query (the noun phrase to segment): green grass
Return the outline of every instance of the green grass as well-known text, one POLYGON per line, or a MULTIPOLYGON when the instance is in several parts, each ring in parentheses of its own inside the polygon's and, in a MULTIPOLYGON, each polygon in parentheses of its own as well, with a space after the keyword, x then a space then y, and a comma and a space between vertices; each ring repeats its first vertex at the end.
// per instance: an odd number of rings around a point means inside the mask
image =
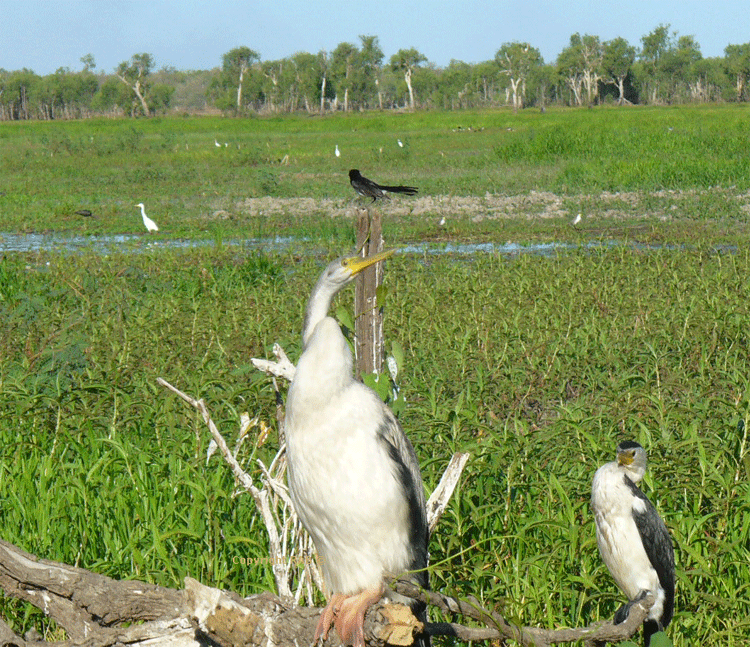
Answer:
MULTIPOLYGON (((673 533, 678 567, 677 611, 669 633, 677 646, 744 646, 750 636, 750 466, 747 431, 750 420, 750 351, 747 331, 750 255, 743 237, 747 232, 744 110, 737 106, 667 109, 408 114, 264 119, 179 119, 0 125, 0 231, 140 232, 140 216, 132 204, 143 199, 165 232, 149 242, 178 237, 212 239, 213 246, 179 251, 141 245, 115 254, 7 253, 0 259, 0 517, 4 538, 38 555, 111 575, 180 587, 184 576, 247 594, 274 587, 270 569, 247 562, 266 555, 266 539, 249 496, 234 498, 235 482, 217 456, 206 465, 207 436, 197 415, 155 383, 159 376, 207 402, 218 425, 231 436, 245 411, 272 425, 276 414, 271 384, 249 364, 279 341, 296 361, 305 300, 327 258, 352 249, 352 221, 322 218, 316 209, 251 218, 235 205, 249 196, 346 200, 350 193, 345 174, 356 151, 357 166, 378 178, 417 181, 423 194, 483 197, 487 191, 519 196, 515 212, 496 220, 455 213, 439 237, 431 214, 399 215, 385 221, 387 245, 403 241, 641 241, 661 247, 604 246, 553 255, 396 255, 387 266, 386 336, 404 349, 401 420, 419 455, 428 491, 433 488, 454 450, 473 453, 463 479, 430 545, 433 587, 457 596, 473 594, 522 624, 577 627, 612 615, 623 600, 597 554, 589 497, 592 475, 626 437, 644 444, 651 464, 644 486, 673 533), (225 241, 280 234, 307 237, 282 254, 257 253, 225 241), (556 193, 561 215, 545 217, 536 199, 543 192, 556 193), (93 205, 100 218, 84 221, 69 215, 74 208, 93 205), (588 216, 577 232, 569 226, 570 213, 588 216), (731 252, 715 252, 716 243, 732 243, 731 252), (337 142, 345 155, 339 162, 331 154, 337 142), (214 136, 235 146, 216 150, 214 136)), ((46 624, 40 613, 3 599, 3 612, 17 631, 46 624)), ((256 450, 263 459, 276 453, 274 436, 256 450)), ((350 309, 352 289, 336 302, 350 309)), ((254 471, 249 448, 242 460, 254 471)))
MULTIPOLYGON (((750 530, 749 462, 745 427, 750 420, 750 393, 747 326, 750 255, 617 249, 546 257, 396 257, 388 267, 387 331, 406 350, 401 388, 407 400, 401 418, 421 460, 428 490, 434 487, 452 451, 473 453, 464 478, 431 543, 432 586, 455 595, 475 594, 523 624, 579 626, 612 614, 623 600, 598 557, 588 500, 593 473, 623 438, 635 438, 649 450, 651 468, 644 486, 674 534, 678 567, 677 612, 670 631, 676 645, 741 645, 748 639, 750 530)), ((226 249, 111 257, 38 255, 4 259, 0 265, 1 347, 0 387, 4 394, 0 415, 0 516, 6 539, 44 557, 73 563, 119 578, 134 577, 176 587, 186 575, 245 594, 273 587, 269 569, 237 565, 237 559, 265 556, 265 539, 249 497, 233 498, 234 480, 216 457, 204 464, 208 439, 199 418, 154 383, 158 375, 208 402, 217 422, 231 434, 244 410, 273 424, 274 402, 268 381, 249 367, 250 356, 267 356, 274 340, 283 344, 294 360, 299 354, 299 329, 306 296, 321 266, 321 260, 246 255, 226 249)), ((273 439, 258 451, 267 458, 276 449, 273 439)), ((348 291, 339 300, 350 306, 348 291)))
MULTIPOLYGON (((638 192, 640 200, 624 204, 626 220, 670 220, 667 226, 689 240, 695 237, 694 219, 710 235, 732 237, 726 230, 727 220, 741 221, 744 235, 747 217, 736 200, 750 189, 750 163, 747 156, 746 107, 734 105, 667 108, 525 111, 517 115, 507 110, 399 114, 336 115, 327 117, 294 116, 250 119, 204 118, 169 118, 133 121, 100 119, 71 122, 0 123, 0 166, 5 194, 0 199, 0 222, 6 231, 64 231, 90 234, 142 232, 135 203, 143 201, 166 235, 193 238, 242 238, 281 234, 326 240, 346 237, 347 220, 330 221, 324 197, 344 207, 353 196, 345 173, 354 166, 382 182, 405 182, 418 185, 423 196, 527 195, 531 192, 550 191, 564 198, 566 213, 556 218, 535 218, 529 236, 547 238, 572 236, 567 223, 582 208, 598 234, 606 212, 597 204, 600 193, 638 192), (244 199, 267 196, 281 199, 313 197, 317 202, 302 208, 292 206, 272 220, 248 213, 244 199), (687 205, 686 225, 666 195, 651 195, 658 191, 709 191, 711 199, 699 207, 687 205), (86 220, 72 214, 81 207, 92 209, 100 217, 86 220), (336 143, 343 152, 339 160, 332 155, 336 143), (215 147, 214 139, 229 146, 215 147)), ((501 241, 520 233, 517 224, 506 219, 474 221, 474 215, 451 214, 449 232, 435 232, 436 205, 428 206, 390 219, 392 239, 487 237, 501 241)), ((533 216, 535 212, 521 205, 511 216, 533 216)), ((413 205, 415 200, 396 199, 398 205, 413 205)))

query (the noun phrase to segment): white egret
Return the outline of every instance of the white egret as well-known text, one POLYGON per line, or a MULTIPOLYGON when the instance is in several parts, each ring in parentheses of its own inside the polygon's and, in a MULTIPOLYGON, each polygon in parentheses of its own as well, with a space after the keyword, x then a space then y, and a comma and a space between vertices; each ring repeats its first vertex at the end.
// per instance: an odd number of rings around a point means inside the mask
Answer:
MULTIPOLYGON (((392 255, 388 251, 363 259, 359 257, 343 258, 332 262, 321 275, 308 302, 303 330, 303 349, 288 395, 286 421, 289 490, 298 516, 315 543, 326 583, 328 602, 317 625, 315 641, 327 635, 333 623, 343 643, 364 647, 363 623, 366 610, 384 595, 384 580, 405 573, 421 586, 427 588, 428 533, 422 478, 414 450, 395 417, 374 391, 354 379, 352 353, 336 321, 327 314, 335 294, 367 267, 392 255)), ((399 598, 411 606, 419 618, 425 619, 424 605, 399 598)), ((430 645, 427 635, 417 638, 423 646, 430 645)))
POLYGON ((149 233, 159 231, 159 229, 155 222, 146 215, 145 208, 143 203, 138 203, 135 207, 140 207, 142 215, 143 223, 149 233))
POLYGON ((221 145, 215 137, 215 146, 217 147, 221 147, 221 145))
POLYGON ((675 577, 674 551, 668 530, 654 507, 637 485, 643 478, 647 465, 646 453, 642 446, 632 441, 624 441, 617 448, 617 460, 604 465, 597 470, 593 479, 591 504, 595 517, 598 548, 602 558, 618 586, 630 601, 616 612, 613 621, 617 624, 626 621, 631 607, 650 593, 656 601, 644 622, 644 644, 648 647, 653 634, 667 627, 672 619, 674 607, 675 577))
POLYGON ((398 146, 402 148, 404 147, 404 145, 401 139, 397 139, 398 146))
POLYGON ((335 155, 338 159, 341 155, 341 153, 337 144, 335 146, 335 155))
POLYGON ((582 218, 582 217, 581 213, 578 213, 572 222, 572 226, 575 227, 581 222, 582 218))

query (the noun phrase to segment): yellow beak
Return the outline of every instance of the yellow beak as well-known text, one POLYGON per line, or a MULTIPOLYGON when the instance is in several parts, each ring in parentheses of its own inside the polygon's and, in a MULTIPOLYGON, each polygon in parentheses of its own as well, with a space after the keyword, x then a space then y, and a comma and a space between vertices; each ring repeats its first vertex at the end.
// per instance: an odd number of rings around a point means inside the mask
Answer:
POLYGON ((395 254, 395 250, 388 250, 364 258, 358 257, 353 257, 345 258, 341 263, 346 267, 355 275, 370 266, 388 258, 395 254))
POLYGON ((622 465, 627 466, 632 464, 634 460, 634 456, 633 452, 628 451, 617 454, 617 458, 618 464, 622 465))

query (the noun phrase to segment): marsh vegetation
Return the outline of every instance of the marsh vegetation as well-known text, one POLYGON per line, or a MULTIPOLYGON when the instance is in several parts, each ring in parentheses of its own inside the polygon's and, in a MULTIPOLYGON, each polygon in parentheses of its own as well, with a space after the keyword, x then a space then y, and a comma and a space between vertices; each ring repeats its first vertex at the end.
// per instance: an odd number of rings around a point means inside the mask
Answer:
MULTIPOLYGON (((386 243, 462 241, 618 241, 617 245, 575 249, 543 256, 397 254, 387 265, 386 342, 403 348, 401 421, 420 458, 427 488, 432 490, 453 451, 472 452, 465 476, 431 542, 432 585, 456 596, 471 593, 523 624, 580 626, 613 614, 623 600, 597 554, 589 497, 592 476, 624 437, 635 439, 649 451, 650 467, 644 487, 674 535, 678 573, 676 613, 669 632, 676 645, 743 645, 750 634, 750 513, 748 436, 750 389, 748 207, 750 180, 744 109, 725 107, 513 114, 504 111, 463 114, 428 113, 244 120, 190 119, 0 124, 0 231, 137 235, 143 226, 135 202, 144 202, 161 229, 145 243, 110 253, 5 253, 0 261, 0 513, 5 539, 37 555, 112 575, 179 587, 184 576, 247 594, 273 587, 264 536, 249 498, 235 498, 232 477, 216 456, 206 463, 208 438, 195 414, 155 384, 159 375, 207 403, 224 431, 237 430, 241 412, 257 419, 256 441, 243 457, 246 467, 276 451, 275 406, 270 382, 249 365, 279 341, 296 361, 305 301, 325 261, 353 246, 348 167, 370 168, 369 176, 417 185, 429 208, 401 198, 384 207, 386 243), (231 241, 284 234, 300 242, 284 252, 252 251, 231 241), (175 238, 212 242, 192 250, 160 250, 157 243, 175 238), (247 205, 270 198, 282 207, 271 213, 247 205), (477 205, 445 215, 440 204, 477 205), (578 211, 586 216, 576 229, 569 222, 578 211), (85 206, 96 218, 72 215, 85 206), (493 199, 511 207, 492 212, 493 199), (659 243, 653 250, 630 243, 659 243)), ((20 631, 45 622, 25 607, 4 599, 3 615, 20 631)), ((350 310, 352 294, 342 293, 337 303, 350 310)))

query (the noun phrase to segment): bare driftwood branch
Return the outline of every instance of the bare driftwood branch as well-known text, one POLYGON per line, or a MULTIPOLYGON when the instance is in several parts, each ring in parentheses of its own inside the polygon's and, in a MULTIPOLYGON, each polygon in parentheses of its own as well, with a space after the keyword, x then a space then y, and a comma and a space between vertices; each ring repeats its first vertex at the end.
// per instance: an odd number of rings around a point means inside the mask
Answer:
POLYGON ((251 358, 251 361, 256 368, 270 376, 282 378, 290 382, 293 380, 296 369, 295 365, 289 360, 283 348, 276 342, 273 347, 273 351, 276 361, 272 361, 258 358, 251 358))
POLYGON ((137 581, 119 581, 79 568, 46 560, 41 560, 0 539, 0 586, 7 595, 29 602, 43 611, 65 630, 71 643, 81 644, 97 635, 96 645, 106 644, 112 633, 111 628, 124 622, 147 621, 137 627, 147 627, 151 621, 178 618, 184 611, 184 596, 182 592, 137 581))
MULTIPOLYGON (((313 557, 314 548, 309 537, 299 523, 283 479, 285 468, 285 446, 281 446, 271 465, 267 468, 260 460, 256 461, 263 474, 263 484, 260 489, 254 484, 251 476, 244 471, 210 416, 204 401, 189 396, 162 378, 157 378, 157 382, 171 391, 199 411, 212 436, 214 442, 229 465, 238 481, 253 496, 269 535, 269 559, 272 564, 277 590, 281 596, 293 598, 298 603, 303 596, 311 605, 315 589, 324 591, 322 576, 313 557), (293 580, 298 582, 296 591, 291 590, 293 580)), ((452 459, 440 483, 431 496, 428 508, 428 523, 430 528, 434 528, 447 505, 469 455, 457 453, 452 459)), ((240 428, 241 435, 246 433, 247 421, 240 428)), ((280 347, 278 357, 287 358, 280 347)))
MULTIPOLYGON (((312 643, 321 608, 301 607, 267 592, 244 599, 234 594, 202 585, 192 578, 186 578, 184 590, 180 591, 136 581, 118 581, 78 568, 46 560, 41 560, 13 545, 0 541, 0 585, 7 594, 30 602, 41 609, 67 632, 68 640, 56 642, 56 646, 112 647, 131 644, 195 647, 215 643, 226 646, 275 647, 295 647, 312 643)), ((369 612, 365 628, 370 645, 378 646, 383 644, 410 645, 414 631, 422 631, 422 626, 405 606, 380 604, 369 612)), ((29 647, 45 642, 25 639, 15 635, 5 623, 0 622, 0 644, 29 647)), ((331 647, 341 645, 333 632, 326 643, 331 647)))
POLYGON ((609 621, 602 621, 594 623, 588 627, 550 630, 530 627, 518 627, 507 623, 499 613, 486 609, 474 598, 462 600, 431 591, 425 591, 405 579, 391 583, 391 588, 404 596, 420 600, 448 614, 458 614, 482 623, 485 627, 474 628, 452 623, 428 623, 426 630, 430 635, 450 635, 464 641, 508 639, 514 640, 523 645, 538 647, 582 641, 589 647, 594 647, 612 642, 618 642, 629 638, 638 631, 656 599, 650 595, 631 607, 629 615, 625 622, 616 625, 609 621))
MULTIPOLYGON (((176 590, 136 581, 118 581, 78 568, 47 560, 41 560, 10 544, 0 541, 0 585, 7 594, 30 602, 41 609, 67 631, 68 640, 56 642, 57 647, 117 647, 125 645, 196 647, 217 644, 227 647, 297 647, 311 643, 320 612, 319 608, 297 606, 291 601, 266 592, 243 599, 235 594, 204 586, 187 577, 184 590, 176 590)), ((601 621, 585 628, 549 630, 510 625, 496 612, 482 606, 476 599, 462 600, 435 592, 421 590, 410 582, 399 580, 392 583, 391 588, 401 594, 419 599, 449 615, 460 615, 482 625, 472 627, 455 623, 428 623, 424 628, 403 605, 379 603, 367 612, 365 633, 369 647, 382 647, 385 643, 404 646, 412 644, 414 634, 424 630, 431 635, 449 635, 463 641, 504 639, 538 647, 580 641, 592 647, 626 639, 637 631, 654 601, 651 597, 632 607, 629 618, 619 626, 601 621)), ((0 644, 33 647, 46 644, 40 640, 16 636, 6 624, 0 622, 0 644)), ((330 647, 337 647, 341 644, 333 631, 326 644, 330 647)))
MULTIPOLYGON (((266 472, 267 476, 265 486, 259 489, 253 482, 252 477, 243 470, 237 459, 230 450, 227 443, 212 420, 203 400, 197 400, 184 393, 161 378, 157 378, 157 382, 170 390, 199 411, 222 455, 229 465, 238 481, 252 496, 264 522, 269 540, 269 555, 277 590, 281 596, 290 598, 295 597, 289 585, 291 580, 288 565, 285 560, 286 552, 283 538, 286 520, 282 521, 280 529, 278 518, 272 504, 274 500, 269 482, 275 480, 266 472)), ((274 482, 273 487, 279 488, 279 484, 274 482)), ((285 503, 289 506, 291 502, 285 503)))
POLYGON ((445 510, 454 490, 460 479, 461 474, 470 456, 470 453, 461 453, 457 452, 452 456, 451 460, 445 470, 438 485, 430 496, 426 504, 428 525, 430 535, 432 534, 440 518, 445 510))

